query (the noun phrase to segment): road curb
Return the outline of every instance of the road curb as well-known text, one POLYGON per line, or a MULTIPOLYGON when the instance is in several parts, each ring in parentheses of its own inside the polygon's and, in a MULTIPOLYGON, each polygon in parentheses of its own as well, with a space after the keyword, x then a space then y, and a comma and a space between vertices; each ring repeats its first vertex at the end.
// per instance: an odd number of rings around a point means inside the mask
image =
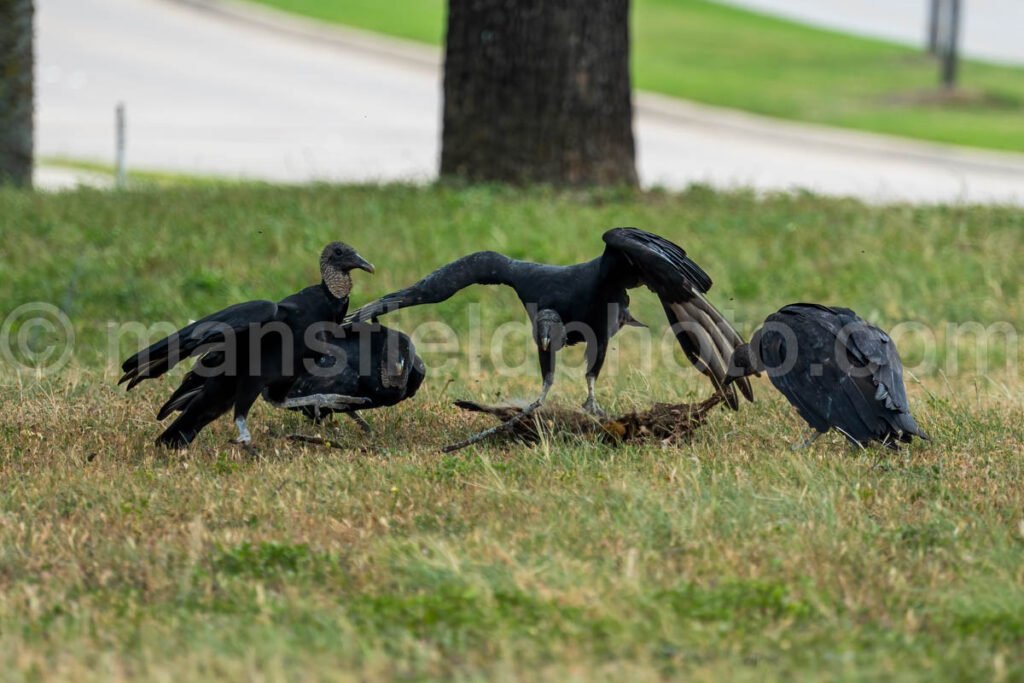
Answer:
POLYGON ((650 92, 639 91, 634 94, 636 110, 645 114, 709 128, 727 129, 762 138, 771 138, 803 145, 837 148, 850 153, 871 156, 881 155, 927 162, 937 165, 1001 173, 1021 174, 1024 183, 1024 155, 1019 154, 922 141, 895 136, 780 119, 684 100, 650 92))
POLYGON ((440 49, 411 41, 382 36, 372 32, 340 26, 291 14, 265 6, 239 0, 164 0, 173 4, 189 7, 266 30, 328 45, 342 50, 367 52, 409 66, 438 70, 443 63, 440 49))

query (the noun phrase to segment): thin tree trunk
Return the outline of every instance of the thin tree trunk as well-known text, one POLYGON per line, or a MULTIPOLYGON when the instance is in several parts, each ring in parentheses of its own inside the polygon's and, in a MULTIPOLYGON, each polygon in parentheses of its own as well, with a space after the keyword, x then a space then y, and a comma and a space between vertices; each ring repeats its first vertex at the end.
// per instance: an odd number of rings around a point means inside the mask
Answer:
POLYGON ((0 0, 0 183, 10 183, 29 187, 32 181, 33 159, 34 68, 33 39, 33 0, 0 0))
POLYGON ((444 105, 441 174, 477 181, 542 182, 563 185, 636 185, 629 58, 629 0, 450 0, 445 68, 444 105))

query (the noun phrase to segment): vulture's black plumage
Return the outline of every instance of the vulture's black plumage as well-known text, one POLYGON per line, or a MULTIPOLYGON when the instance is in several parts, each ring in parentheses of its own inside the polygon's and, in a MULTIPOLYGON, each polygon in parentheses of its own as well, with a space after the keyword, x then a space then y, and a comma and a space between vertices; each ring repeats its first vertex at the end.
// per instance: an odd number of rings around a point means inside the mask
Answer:
POLYGON ((401 332, 379 325, 357 324, 346 330, 344 337, 332 336, 328 342, 329 350, 317 359, 315 366, 298 378, 287 395, 293 399, 316 395, 335 394, 366 399, 369 403, 336 409, 305 405, 292 409, 302 411, 309 418, 317 421, 335 412, 341 412, 350 416, 366 431, 369 427, 356 412, 386 406, 392 406, 415 395, 425 376, 425 366, 409 337, 401 332))
MULTIPOLYGON (((724 394, 730 406, 739 408, 734 386, 725 386, 727 363, 735 347, 743 343, 739 335, 705 297, 713 281, 679 246, 657 235, 634 228, 615 228, 604 233, 604 254, 588 262, 569 266, 547 265, 515 260, 498 253, 487 251, 470 254, 436 270, 421 281, 360 308, 349 318, 362 322, 399 308, 444 301, 465 287, 476 284, 512 286, 532 321, 543 381, 542 395, 523 412, 531 412, 544 401, 554 378, 555 353, 562 345, 586 342, 588 398, 583 407, 592 412, 600 412, 594 396, 594 383, 602 368, 609 340, 623 325, 638 324, 628 312, 628 289, 645 285, 658 295, 680 345, 689 359, 724 394)), ((741 378, 737 383, 744 396, 752 397, 749 384, 741 378)))
POLYGON ((894 343, 885 332, 861 319, 850 309, 803 303, 787 305, 767 318, 763 327, 754 334, 749 344, 737 348, 730 365, 730 380, 765 370, 772 384, 783 394, 815 432, 810 441, 831 428, 839 429, 853 444, 863 446, 874 440, 892 447, 898 442, 910 442, 913 436, 927 438, 910 413, 903 380, 903 368, 894 343))
MULTIPOLYGON (((277 302, 255 301, 237 304, 192 323, 126 360, 122 366, 124 374, 118 383, 128 383, 129 390, 144 380, 161 376, 186 357, 202 356, 158 414, 160 421, 177 410, 182 412, 157 439, 158 444, 173 447, 186 447, 206 425, 233 408, 241 444, 252 441, 245 419, 253 403, 264 390, 269 400, 291 406, 300 403, 287 400, 287 394, 306 363, 312 363, 323 343, 314 335, 318 330, 341 323, 348 309, 348 297, 352 284, 350 271, 357 268, 373 273, 373 267, 348 245, 336 241, 326 246, 320 258, 321 282, 277 302)), ((343 396, 309 398, 308 403, 346 405, 350 400, 343 396)))

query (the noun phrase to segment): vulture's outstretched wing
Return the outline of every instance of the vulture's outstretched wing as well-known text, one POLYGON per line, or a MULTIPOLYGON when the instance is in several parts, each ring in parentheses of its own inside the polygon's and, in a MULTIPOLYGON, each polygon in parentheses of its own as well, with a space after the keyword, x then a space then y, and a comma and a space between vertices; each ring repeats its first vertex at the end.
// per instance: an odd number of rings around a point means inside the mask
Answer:
POLYGON ((183 328, 127 359, 122 366, 123 374, 118 383, 128 382, 128 391, 144 380, 161 376, 183 359, 208 351, 211 345, 224 342, 230 333, 239 334, 245 332, 253 325, 265 324, 283 318, 288 308, 271 301, 259 300, 237 304, 203 318, 183 328))
POLYGON ((348 316, 346 323, 366 322, 398 309, 417 305, 438 303, 446 300, 468 286, 476 284, 491 285, 511 284, 510 258, 496 252, 485 251, 470 254, 439 268, 421 280, 406 288, 386 295, 361 307, 348 316))
MULTIPOLYGON (((726 385, 726 373, 734 348, 744 343, 739 334, 704 295, 712 285, 710 277, 677 245, 659 236, 634 228, 616 228, 606 232, 603 237, 608 247, 622 256, 632 269, 637 281, 636 286, 644 285, 658 295, 676 337, 686 356, 700 372, 706 375, 723 395, 731 408, 738 409, 739 402, 732 384, 726 385)), ((743 378, 733 382, 748 400, 753 400, 753 393, 748 380, 743 378)))

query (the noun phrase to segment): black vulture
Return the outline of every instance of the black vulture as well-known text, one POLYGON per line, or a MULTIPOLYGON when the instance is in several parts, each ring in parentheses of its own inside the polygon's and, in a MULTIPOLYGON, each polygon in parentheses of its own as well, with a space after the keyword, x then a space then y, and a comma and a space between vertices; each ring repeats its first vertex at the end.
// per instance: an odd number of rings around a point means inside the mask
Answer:
POLYGON ((119 384, 128 382, 128 391, 144 380, 161 376, 183 359, 194 356, 202 356, 157 414, 160 421, 176 410, 182 412, 156 440, 158 444, 170 447, 186 447, 205 426, 232 408, 239 433, 237 442, 248 445, 252 440, 245 420, 253 403, 263 391, 271 402, 289 407, 302 405, 343 406, 366 401, 335 395, 288 399, 287 394, 307 363, 311 363, 323 349, 323 335, 331 325, 341 324, 347 311, 352 282, 350 271, 357 268, 373 273, 375 268, 345 243, 334 242, 325 246, 320 259, 321 282, 288 297, 277 303, 265 300, 240 303, 196 321, 126 360, 119 384))
POLYGON ((318 358, 315 365, 297 379, 288 393, 288 398, 295 399, 310 396, 336 394, 367 399, 369 403, 338 408, 320 408, 312 404, 291 409, 301 411, 312 420, 317 421, 336 412, 347 414, 365 431, 369 432, 370 428, 357 411, 394 405, 415 395, 425 377, 425 366, 409 337, 403 333, 380 325, 358 324, 346 329, 344 336, 332 335, 326 344, 330 349, 318 358))
POLYGON ((910 443, 913 436, 928 439, 910 413, 903 378, 903 369, 895 344, 885 332, 861 319, 850 309, 806 303, 796 303, 784 307, 767 318, 763 327, 752 336, 750 343, 737 348, 730 363, 728 382, 766 370, 772 384, 782 393, 813 430, 812 434, 797 447, 807 445, 831 428, 837 428, 855 446, 864 446, 873 440, 894 448, 898 442, 910 443))
MULTIPOLYGON (((554 378, 555 354, 562 346, 586 342, 588 397, 583 407, 590 413, 602 414, 594 396, 594 385, 602 367, 610 338, 624 325, 641 325, 629 314, 627 290, 645 285, 659 296, 665 312, 685 355, 724 395, 733 410, 739 407, 734 387, 725 385, 727 363, 735 347, 743 343, 737 332, 704 296, 713 283, 708 275, 677 245, 657 235, 634 228, 615 228, 604 233, 604 254, 588 262, 570 266, 548 265, 515 260, 491 250, 470 254, 440 268, 410 287, 387 295, 356 310, 349 319, 363 322, 399 308, 444 301, 466 287, 476 284, 510 286, 515 290, 533 325, 543 384, 540 396, 522 411, 525 416, 537 409, 546 398, 554 378)), ((747 398, 752 399, 750 385, 741 377, 736 383, 747 398)))

